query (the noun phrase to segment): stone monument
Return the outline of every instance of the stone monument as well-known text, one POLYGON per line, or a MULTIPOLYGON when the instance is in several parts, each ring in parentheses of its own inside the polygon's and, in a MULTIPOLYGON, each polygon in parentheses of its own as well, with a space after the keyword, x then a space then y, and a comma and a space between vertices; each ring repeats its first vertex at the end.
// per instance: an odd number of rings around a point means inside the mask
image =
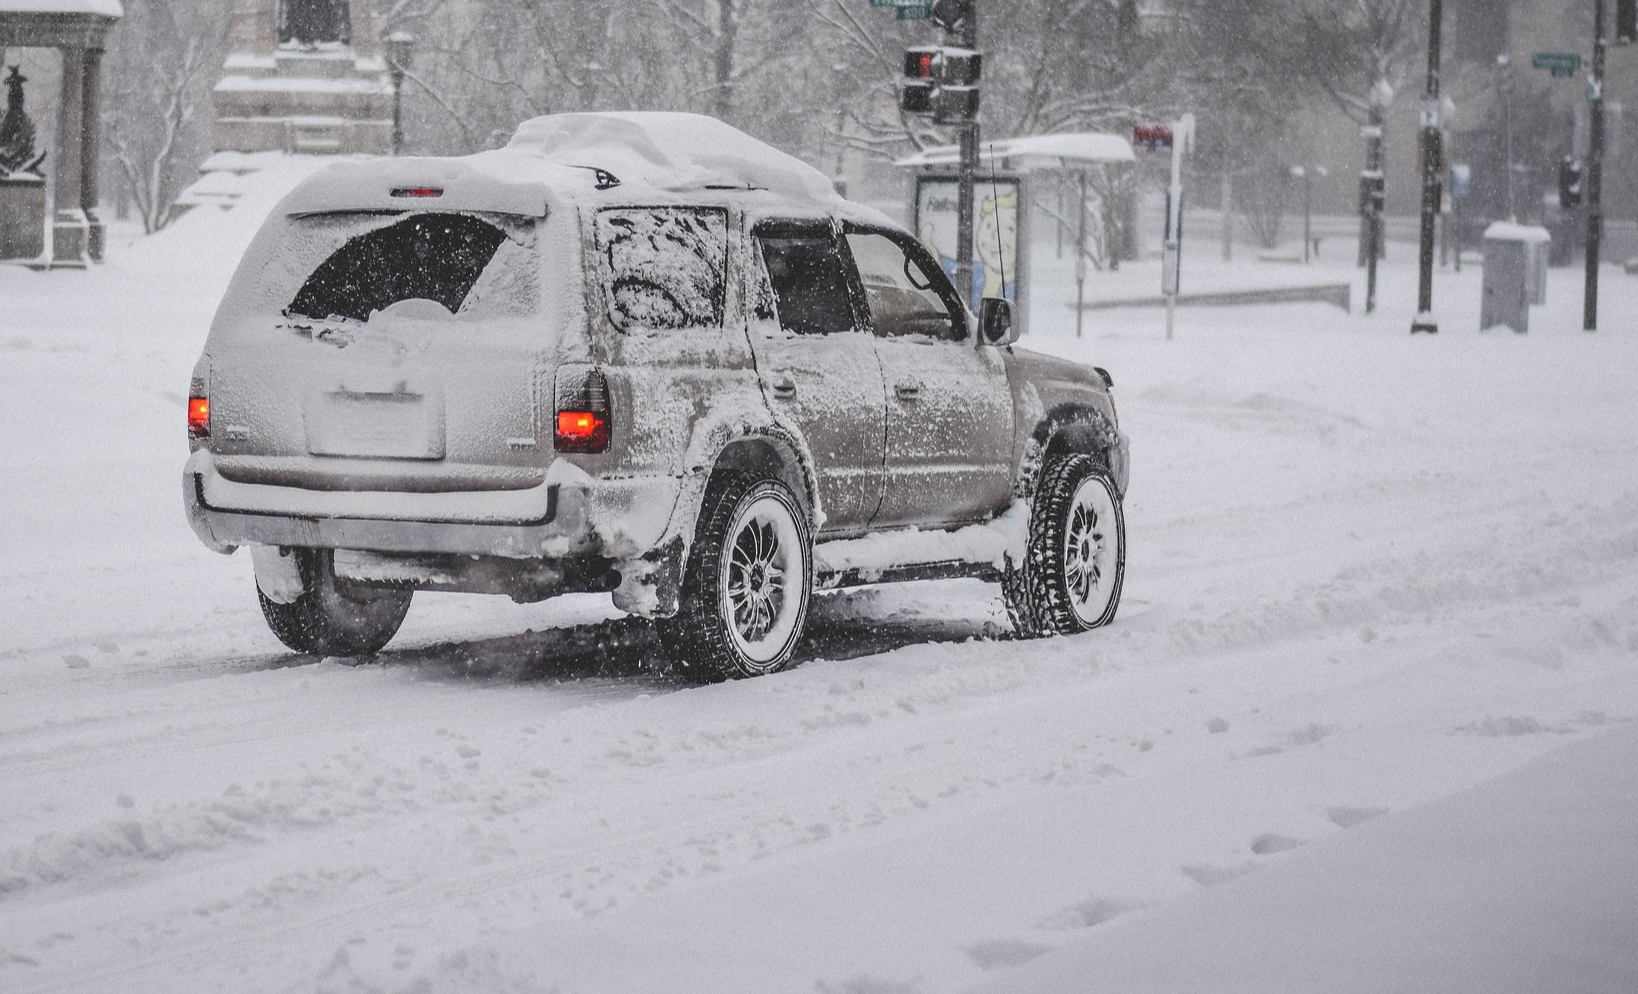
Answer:
POLYGON ((20 74, 20 66, 12 66, 4 82, 6 89, 6 110, 0 121, 0 260, 32 260, 42 255, 45 247, 46 180, 40 169, 47 155, 35 152, 35 125, 25 111, 23 86, 28 79, 20 74))
POLYGON ((124 15, 120 0, 0 0, 0 47, 53 47, 61 53, 61 88, 56 110, 56 147, 51 150, 52 174, 50 260, 41 260, 53 268, 82 268, 103 257, 105 230, 97 211, 98 201, 101 65, 106 35, 124 15))
POLYGON ((234 0, 229 51, 224 75, 213 91, 216 119, 213 145, 217 152, 389 153, 391 144, 392 87, 381 48, 381 27, 374 0, 234 0))

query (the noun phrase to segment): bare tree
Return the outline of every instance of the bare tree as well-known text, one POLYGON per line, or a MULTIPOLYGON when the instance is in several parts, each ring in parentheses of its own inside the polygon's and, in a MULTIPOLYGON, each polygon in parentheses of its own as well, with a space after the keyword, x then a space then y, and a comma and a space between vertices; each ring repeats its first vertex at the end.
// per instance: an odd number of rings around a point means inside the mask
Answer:
POLYGON ((221 66, 227 27, 226 5, 178 3, 171 0, 126 0, 124 23, 111 35, 105 66, 105 136, 110 160, 136 207, 145 232, 155 232, 168 224, 172 202, 194 177, 196 167, 209 143, 210 89, 221 66))

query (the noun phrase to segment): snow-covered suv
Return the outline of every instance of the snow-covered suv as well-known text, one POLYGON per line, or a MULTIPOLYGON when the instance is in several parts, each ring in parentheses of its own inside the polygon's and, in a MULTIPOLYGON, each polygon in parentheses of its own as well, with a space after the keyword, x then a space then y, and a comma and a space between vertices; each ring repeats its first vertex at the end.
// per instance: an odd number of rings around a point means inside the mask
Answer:
POLYGON ((416 589, 500 593, 529 602, 572 591, 610 591, 619 609, 651 618, 674 665, 707 679, 768 673, 790 664, 814 588, 917 578, 979 576, 1001 581, 1010 615, 1022 635, 1074 632, 1108 623, 1117 609, 1123 573, 1127 441, 1119 431, 1107 373, 1017 349, 1008 305, 988 300, 975 322, 931 254, 883 214, 838 197, 822 173, 715 120, 688 114, 555 115, 526 122, 506 148, 466 157, 337 162, 306 180, 280 203, 248 249, 217 312, 191 384, 184 503, 198 537, 218 552, 250 547, 261 605, 272 631, 294 651, 339 655, 374 653, 396 634, 416 589))

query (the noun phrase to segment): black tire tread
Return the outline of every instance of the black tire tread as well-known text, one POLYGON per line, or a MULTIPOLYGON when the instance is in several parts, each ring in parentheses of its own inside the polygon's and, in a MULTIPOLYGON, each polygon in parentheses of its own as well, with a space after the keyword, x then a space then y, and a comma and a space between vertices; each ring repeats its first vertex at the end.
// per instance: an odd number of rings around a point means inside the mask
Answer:
MULTIPOLYGON (((721 552, 737 509, 751 491, 771 478, 754 473, 736 470, 722 470, 713 475, 708 485, 694 539, 685 566, 678 614, 672 617, 655 619, 656 633, 673 666, 689 677, 711 683, 757 675, 764 671, 752 671, 741 665, 714 597, 720 582, 721 552)), ((810 547, 807 557, 807 574, 803 581, 812 589, 812 556, 810 547)), ((799 620, 793 642, 799 641, 806 613, 799 620)), ((788 665, 788 659, 766 671, 771 672, 788 665)))
POLYGON ((272 601, 258 588, 257 595, 265 620, 275 636, 289 649, 303 654, 349 657, 373 655, 386 645, 398 631, 410 606, 413 591, 372 591, 368 602, 351 596, 336 580, 333 569, 333 552, 326 549, 294 549, 305 593, 289 604, 272 601))
POLYGON ((1070 507, 1081 482, 1094 475, 1108 479, 1107 470, 1094 458, 1083 453, 1052 458, 1043 468, 1031 507, 1025 560, 1021 565, 1009 562, 1003 576, 1003 597, 1010 620, 1020 638, 1033 638, 1059 634, 1069 634, 1110 623, 1118 608, 1124 569, 1124 530, 1118 496, 1115 504, 1120 545, 1111 604, 1101 620, 1090 626, 1081 622, 1069 604, 1069 591, 1064 579, 1063 545, 1070 507))

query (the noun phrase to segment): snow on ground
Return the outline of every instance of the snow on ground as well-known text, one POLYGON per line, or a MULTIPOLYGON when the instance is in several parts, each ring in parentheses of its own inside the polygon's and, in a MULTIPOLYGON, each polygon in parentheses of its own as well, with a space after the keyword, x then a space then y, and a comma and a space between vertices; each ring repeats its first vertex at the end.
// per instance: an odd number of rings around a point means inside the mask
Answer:
MULTIPOLYGON (((81 274, 0 268, 0 606, 0 989, 22 991, 722 991, 926 994, 967 990, 1203 990, 1354 990, 1461 989, 1629 991, 1638 985, 1633 923, 1632 719, 1638 712, 1637 280, 1605 268, 1603 332, 1581 333, 1578 272, 1556 269, 1531 334, 1477 333, 1478 266, 1438 276, 1440 336, 1411 338, 1413 253, 1396 243, 1373 317, 1316 304, 1181 310, 1171 343, 1158 310, 1094 311, 1075 340, 1070 268, 1043 262, 1030 346, 1108 366, 1134 447, 1126 602, 1109 630, 1042 642, 1009 641, 996 588, 967 580, 823 594, 803 665, 786 675, 698 688, 652 674, 653 638, 596 596, 522 607, 497 598, 425 595, 380 663, 356 668, 282 652, 257 612, 248 558, 205 552, 181 518, 186 379, 228 271, 284 176, 254 189, 232 213, 201 212, 155 238, 115 237, 107 265, 81 274)), ((1229 280, 1202 246, 1183 279, 1229 280)), ((1358 280, 1347 259, 1325 258, 1314 271, 1358 280)), ((1267 284, 1269 265, 1245 262, 1245 278, 1267 284)))

